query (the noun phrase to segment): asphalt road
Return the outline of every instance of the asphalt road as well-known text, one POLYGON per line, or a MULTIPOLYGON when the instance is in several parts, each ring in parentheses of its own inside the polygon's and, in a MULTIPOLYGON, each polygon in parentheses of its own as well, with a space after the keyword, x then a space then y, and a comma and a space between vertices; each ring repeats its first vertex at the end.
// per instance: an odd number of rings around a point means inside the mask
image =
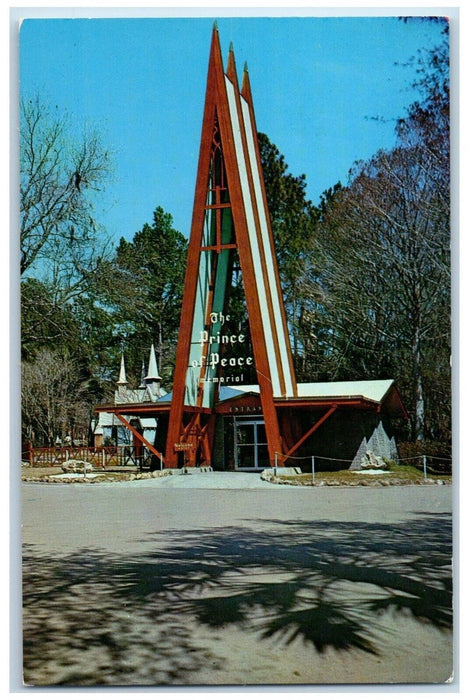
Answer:
POLYGON ((402 683, 443 683, 452 676, 451 593, 451 486, 316 488, 277 486, 261 482, 257 474, 204 474, 111 484, 23 484, 24 600, 24 682, 33 685, 98 686, 303 685, 402 683))

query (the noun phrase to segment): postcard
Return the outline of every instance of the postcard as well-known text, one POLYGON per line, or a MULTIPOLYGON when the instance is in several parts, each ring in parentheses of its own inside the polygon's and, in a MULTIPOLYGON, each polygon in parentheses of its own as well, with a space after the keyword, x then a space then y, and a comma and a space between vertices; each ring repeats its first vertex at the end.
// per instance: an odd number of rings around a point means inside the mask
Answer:
POLYGON ((21 371, 22 683, 29 688, 223 687, 445 684, 454 682, 452 493, 450 57, 454 27, 450 18, 424 11, 401 16, 393 13, 187 16, 88 15, 24 16, 19 23, 18 93, 21 311, 21 371))

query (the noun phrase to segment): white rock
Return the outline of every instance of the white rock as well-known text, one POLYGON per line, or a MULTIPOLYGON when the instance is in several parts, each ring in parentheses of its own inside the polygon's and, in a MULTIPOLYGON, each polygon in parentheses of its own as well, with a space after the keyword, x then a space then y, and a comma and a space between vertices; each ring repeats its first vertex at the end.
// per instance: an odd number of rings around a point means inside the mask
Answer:
POLYGON ((75 473, 79 472, 81 473, 94 471, 94 466, 90 463, 83 460, 78 460, 72 459, 62 463, 61 468, 63 472, 68 473, 72 472, 75 473))

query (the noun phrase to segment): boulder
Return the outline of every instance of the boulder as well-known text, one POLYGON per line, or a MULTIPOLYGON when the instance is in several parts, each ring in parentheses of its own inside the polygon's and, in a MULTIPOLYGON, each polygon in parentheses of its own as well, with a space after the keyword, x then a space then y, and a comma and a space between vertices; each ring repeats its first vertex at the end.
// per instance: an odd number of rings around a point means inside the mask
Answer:
POLYGON ((382 457, 377 455, 371 450, 367 450, 365 454, 361 460, 361 469, 382 469, 385 467, 385 463, 382 457))
POLYGON ((95 470, 93 464, 90 463, 84 460, 79 460, 71 459, 64 462, 61 466, 62 471, 65 473, 79 473, 90 472, 95 470))

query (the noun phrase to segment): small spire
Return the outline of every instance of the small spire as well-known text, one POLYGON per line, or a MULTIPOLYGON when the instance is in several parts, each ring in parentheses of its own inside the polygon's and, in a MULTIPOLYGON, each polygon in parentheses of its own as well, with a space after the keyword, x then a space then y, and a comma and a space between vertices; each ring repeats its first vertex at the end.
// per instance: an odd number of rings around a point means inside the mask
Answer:
POLYGON ((117 384, 122 385, 127 385, 125 366, 124 358, 124 354, 122 352, 121 359, 120 372, 117 384))
POLYGON ((252 98, 250 84, 247 62, 245 62, 244 67, 242 82, 241 93, 242 97, 250 104, 252 104, 252 98))
POLYGON ((149 365, 148 369, 148 373, 145 379, 147 382, 153 380, 161 380, 161 377, 159 376, 154 345, 152 344, 150 352, 149 365))
POLYGON ((210 53, 209 64, 209 75, 211 70, 221 70, 223 73, 223 63, 221 55, 220 41, 219 37, 218 28, 216 21, 215 20, 212 33, 210 53), (217 68, 215 69, 215 65, 217 68))
POLYGON ((227 65, 226 74, 233 84, 237 86, 237 81, 236 66, 234 54, 233 45, 231 41, 229 49, 227 65))

